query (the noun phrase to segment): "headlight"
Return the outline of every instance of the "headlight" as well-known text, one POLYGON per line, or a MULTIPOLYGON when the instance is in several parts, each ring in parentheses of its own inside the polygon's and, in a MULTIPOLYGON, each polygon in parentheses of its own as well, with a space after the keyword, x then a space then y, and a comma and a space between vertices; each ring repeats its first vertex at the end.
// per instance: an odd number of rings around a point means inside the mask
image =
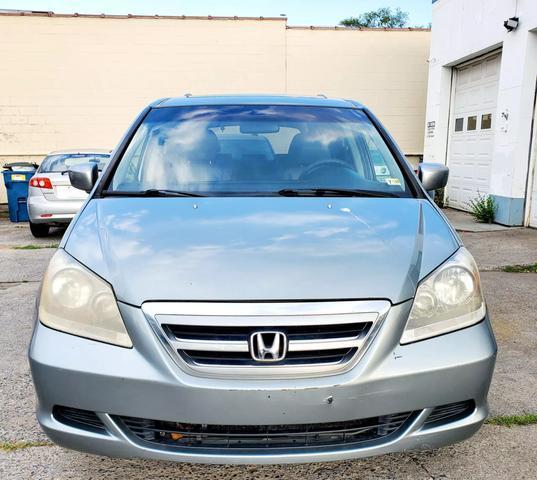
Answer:
POLYGON ((485 305, 482 294, 478 270, 473 258, 465 248, 461 248, 449 259, 423 281, 418 287, 406 327, 401 340, 402 344, 413 342, 463 328, 479 322, 485 317, 485 305))
POLYGON ((84 267, 60 248, 54 255, 48 267, 43 282, 39 307, 39 319, 45 325, 51 328, 76 335, 124 347, 132 347, 132 343, 126 329, 120 314, 114 294, 109 284, 95 274, 84 267))

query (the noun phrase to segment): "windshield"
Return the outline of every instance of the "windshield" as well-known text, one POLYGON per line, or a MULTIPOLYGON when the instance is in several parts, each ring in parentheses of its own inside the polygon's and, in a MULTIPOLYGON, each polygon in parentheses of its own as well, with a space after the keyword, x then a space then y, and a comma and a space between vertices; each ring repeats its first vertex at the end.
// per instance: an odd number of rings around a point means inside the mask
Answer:
POLYGON ((98 163, 98 169, 101 170, 105 167, 110 158, 110 154, 94 154, 90 153, 84 154, 72 153, 70 154, 60 154, 50 155, 45 158, 41 164, 38 171, 42 173, 53 172, 64 172, 74 165, 91 162, 95 162, 98 163))
POLYGON ((239 106, 225 105, 221 106, 170 107, 151 110, 134 135, 115 172, 107 191, 117 193, 162 190, 205 195, 271 195, 283 192, 326 189, 323 194, 331 195, 336 190, 362 190, 389 196, 412 196, 399 166, 379 133, 364 112, 357 109, 299 106, 243 105, 239 106))

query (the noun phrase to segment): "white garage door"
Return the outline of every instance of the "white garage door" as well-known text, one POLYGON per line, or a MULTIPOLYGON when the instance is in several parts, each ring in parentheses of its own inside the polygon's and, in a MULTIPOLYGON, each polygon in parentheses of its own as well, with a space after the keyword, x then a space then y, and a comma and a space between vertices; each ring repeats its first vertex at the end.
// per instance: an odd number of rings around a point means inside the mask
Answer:
POLYGON ((479 194, 488 194, 489 188, 494 136, 494 130, 501 54, 495 54, 484 59, 476 61, 456 69, 454 97, 450 122, 450 141, 448 155, 448 165, 450 169, 450 176, 447 191, 449 205, 455 208, 469 210, 468 202, 479 194))

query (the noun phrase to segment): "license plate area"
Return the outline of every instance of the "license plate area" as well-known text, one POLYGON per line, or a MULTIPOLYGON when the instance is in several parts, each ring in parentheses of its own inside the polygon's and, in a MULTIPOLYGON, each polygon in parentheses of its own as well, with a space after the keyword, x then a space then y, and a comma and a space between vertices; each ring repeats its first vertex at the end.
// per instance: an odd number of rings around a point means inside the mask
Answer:
POLYGON ((57 185, 53 188, 55 188, 55 194, 57 199, 66 200, 81 200, 85 199, 87 194, 83 191, 75 188, 70 185, 57 185))

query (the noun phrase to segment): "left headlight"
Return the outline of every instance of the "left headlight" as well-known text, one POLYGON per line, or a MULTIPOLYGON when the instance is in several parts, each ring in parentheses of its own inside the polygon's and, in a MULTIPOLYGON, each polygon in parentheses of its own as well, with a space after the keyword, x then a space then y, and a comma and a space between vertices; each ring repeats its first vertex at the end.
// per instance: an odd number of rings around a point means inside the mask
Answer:
POLYGON ((402 344, 413 342, 453 331, 478 323, 484 318, 486 309, 481 289, 480 279, 477 267, 471 254, 464 248, 460 248, 456 253, 423 281, 418 287, 406 327, 401 339, 402 344))
POLYGON ((109 284, 79 263, 63 250, 59 249, 54 255, 49 264, 43 281, 39 306, 39 319, 45 325, 54 329, 79 336, 129 348, 133 346, 121 317, 113 291, 109 284))

